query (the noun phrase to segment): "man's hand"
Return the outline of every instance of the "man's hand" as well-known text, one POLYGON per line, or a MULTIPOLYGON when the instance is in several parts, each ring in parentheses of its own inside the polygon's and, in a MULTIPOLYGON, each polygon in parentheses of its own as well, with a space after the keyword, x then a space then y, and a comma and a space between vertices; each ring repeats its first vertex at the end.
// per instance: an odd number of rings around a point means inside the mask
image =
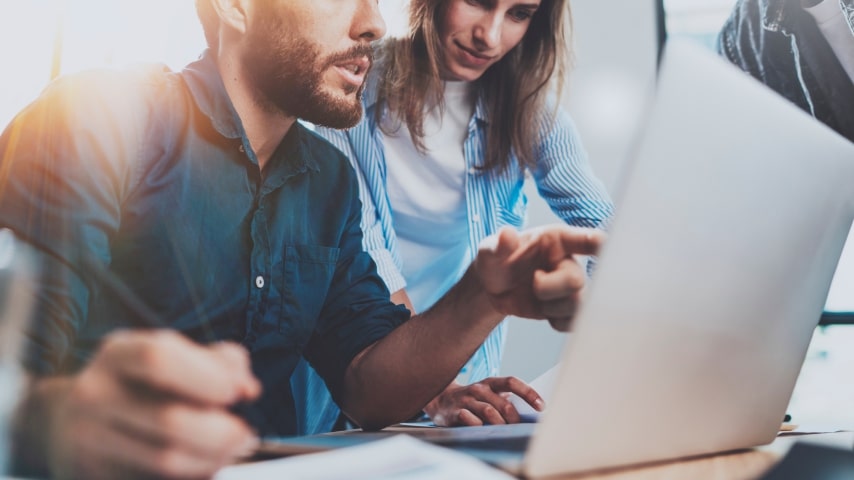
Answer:
MULTIPOLYGON (((566 329, 577 308, 586 280, 586 272, 578 257, 595 254, 604 240, 604 233, 598 230, 567 227, 560 225, 519 233, 506 228, 481 247, 475 260, 458 283, 428 310, 401 325, 388 335, 362 350, 353 358, 345 374, 345 386, 340 405, 345 413, 364 429, 377 429, 411 418, 433 400, 436 412, 459 402, 443 403, 442 392, 497 325, 508 315, 548 319, 555 328, 566 329)), ((476 394, 487 395, 502 407, 503 403, 476 386, 473 394, 460 392, 464 405, 474 405, 470 399, 482 400, 476 394)), ((461 421, 452 413, 439 423, 449 424, 461 421)))
POLYGON ((76 376, 59 380, 45 380, 40 394, 49 396, 45 401, 49 407, 48 456, 49 466, 54 477, 95 479, 164 478, 188 479, 209 478, 220 468, 251 452, 257 443, 256 435, 242 420, 227 410, 229 406, 256 398, 260 393, 260 384, 251 373, 248 355, 240 346, 222 343, 206 347, 194 343, 175 332, 156 331, 152 332, 121 332, 108 337, 90 364, 76 376))
POLYGON ((492 377, 464 387, 454 382, 426 406, 424 410, 431 418, 436 425, 447 427, 458 426, 476 426, 486 424, 500 424, 519 423, 521 419, 516 409, 507 397, 513 392, 539 412, 544 408, 544 402, 537 392, 526 383, 514 377, 492 377))
POLYGON ((582 291, 586 283, 586 271, 578 256, 594 255, 606 238, 601 230, 555 225, 518 233, 510 228, 504 228, 496 236, 490 237, 482 244, 473 266, 477 277, 495 309, 503 315, 514 315, 527 318, 546 318, 555 329, 566 331, 578 307, 582 291))

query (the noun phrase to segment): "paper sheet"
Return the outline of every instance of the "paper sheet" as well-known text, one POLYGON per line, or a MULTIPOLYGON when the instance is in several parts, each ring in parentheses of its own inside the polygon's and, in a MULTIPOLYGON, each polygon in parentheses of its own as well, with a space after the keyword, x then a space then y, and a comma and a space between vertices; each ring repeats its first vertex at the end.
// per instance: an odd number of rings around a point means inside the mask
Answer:
POLYGON ((406 435, 397 435, 392 437, 356 446, 319 453, 227 467, 215 475, 214 480, 274 480, 291 479, 328 480, 346 478, 350 480, 386 479, 395 480, 427 480, 455 478, 494 480, 512 480, 511 476, 489 466, 470 456, 444 448, 435 446, 406 435))
POLYGON ((809 424, 810 423, 802 425, 798 424, 794 425, 790 425, 791 429, 785 430, 781 430, 778 435, 783 436, 808 435, 829 433, 850 432, 850 429, 842 427, 837 424, 823 424, 815 423, 809 424))

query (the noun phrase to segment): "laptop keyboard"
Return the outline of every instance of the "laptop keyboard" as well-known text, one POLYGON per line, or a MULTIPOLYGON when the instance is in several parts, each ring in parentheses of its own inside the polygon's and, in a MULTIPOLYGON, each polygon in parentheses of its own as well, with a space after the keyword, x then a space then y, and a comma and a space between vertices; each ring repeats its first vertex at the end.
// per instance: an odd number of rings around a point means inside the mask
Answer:
POLYGON ((530 440, 530 436, 517 436, 513 437, 491 438, 446 439, 434 442, 444 447, 455 449, 467 449, 514 452, 525 452, 530 440))

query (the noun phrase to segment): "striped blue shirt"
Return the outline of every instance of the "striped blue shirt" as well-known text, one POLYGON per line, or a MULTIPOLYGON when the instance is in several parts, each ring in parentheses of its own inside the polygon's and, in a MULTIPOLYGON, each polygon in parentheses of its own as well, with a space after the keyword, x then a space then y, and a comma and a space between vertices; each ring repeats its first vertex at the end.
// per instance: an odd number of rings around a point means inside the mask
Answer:
MULTIPOLYGON (((527 201, 523 188, 526 176, 531 175, 536 183, 539 193, 555 213, 569 225, 599 228, 613 213, 612 203, 603 185, 593 173, 573 122, 565 111, 559 109, 553 122, 543 115, 536 149, 537 167, 530 171, 520 169, 518 158, 511 156, 510 166, 502 172, 483 170, 488 120, 485 99, 481 96, 476 102, 474 113, 468 125, 468 135, 463 145, 467 172, 465 192, 469 229, 467 241, 473 259, 481 241, 504 226, 520 228, 525 224, 527 201)), ((408 284, 401 272, 404 259, 399 255, 393 223, 393 214, 386 189, 386 168, 383 135, 375 116, 376 90, 370 81, 364 97, 365 117, 357 126, 345 131, 319 127, 316 131, 345 153, 357 171, 362 205, 363 248, 375 259, 379 273, 392 293, 405 288, 408 284)), ((506 322, 502 322, 488 337, 466 366, 461 376, 473 382, 498 374, 506 335, 506 322)), ((308 403, 321 404, 315 394, 308 403)), ((388 112, 383 112, 383 121, 388 112)))

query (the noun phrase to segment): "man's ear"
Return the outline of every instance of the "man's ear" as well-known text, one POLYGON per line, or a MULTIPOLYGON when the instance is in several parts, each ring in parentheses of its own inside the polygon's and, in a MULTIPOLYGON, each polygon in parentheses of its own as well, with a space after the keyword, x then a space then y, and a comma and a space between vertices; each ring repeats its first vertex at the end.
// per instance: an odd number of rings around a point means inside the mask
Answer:
POLYGON ((249 8, 251 8, 251 0, 210 0, 213 8, 220 20, 220 28, 227 27, 233 29, 241 34, 245 34, 247 29, 248 15, 249 8))

